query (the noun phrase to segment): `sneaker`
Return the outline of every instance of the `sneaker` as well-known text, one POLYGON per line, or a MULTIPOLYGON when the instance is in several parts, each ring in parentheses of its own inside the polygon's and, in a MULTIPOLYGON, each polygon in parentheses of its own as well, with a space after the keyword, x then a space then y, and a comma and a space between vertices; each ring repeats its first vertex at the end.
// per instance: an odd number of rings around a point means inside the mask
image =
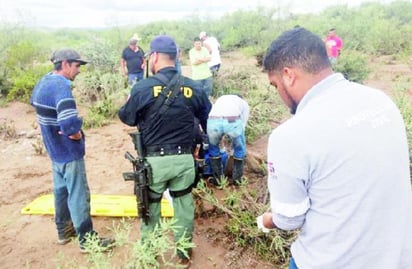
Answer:
POLYGON ((73 239, 71 238, 58 238, 57 243, 57 244, 61 245, 65 245, 71 241, 73 239))
POLYGON ((80 252, 83 253, 101 252, 105 252, 111 250, 115 245, 115 240, 111 238, 91 238, 80 244, 80 252))
POLYGON ((72 225, 68 225, 62 232, 58 234, 58 237, 57 244, 62 245, 64 245, 68 243, 75 237, 76 237, 76 232, 73 226, 72 225))

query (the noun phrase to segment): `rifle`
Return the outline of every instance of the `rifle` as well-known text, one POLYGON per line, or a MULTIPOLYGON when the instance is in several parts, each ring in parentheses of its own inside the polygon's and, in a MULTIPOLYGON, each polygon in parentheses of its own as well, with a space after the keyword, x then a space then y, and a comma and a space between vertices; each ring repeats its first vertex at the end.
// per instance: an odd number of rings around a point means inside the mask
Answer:
POLYGON ((147 225, 150 218, 149 205, 149 186, 152 180, 152 176, 150 164, 146 161, 141 140, 141 135, 140 132, 129 133, 133 141, 136 150, 138 155, 135 159, 133 155, 128 152, 125 153, 125 158, 131 162, 133 166, 133 172, 124 172, 123 177, 125 181, 134 181, 134 194, 136 195, 136 199, 138 212, 138 217, 144 220, 145 224, 147 225))
POLYGON ((194 182, 192 186, 194 188, 196 188, 199 182, 203 177, 205 163, 204 156, 205 155, 201 152, 204 151, 200 148, 203 147, 199 144, 197 144, 194 153, 195 173, 195 178, 194 182))
POLYGON ((146 62, 145 65, 145 77, 143 78, 147 79, 149 76, 149 57, 145 57, 144 61, 146 62))

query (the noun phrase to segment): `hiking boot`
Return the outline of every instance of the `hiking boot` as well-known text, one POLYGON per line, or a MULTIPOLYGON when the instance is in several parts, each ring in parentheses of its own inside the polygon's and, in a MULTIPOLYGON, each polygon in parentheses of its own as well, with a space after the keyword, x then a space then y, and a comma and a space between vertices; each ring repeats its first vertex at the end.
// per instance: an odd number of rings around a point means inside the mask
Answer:
POLYGON ((92 237, 91 239, 87 239, 82 243, 80 243, 80 252, 83 253, 101 252, 105 252, 111 250, 115 245, 115 240, 111 238, 94 238, 92 237))
POLYGON ((58 237, 57 244, 62 245, 64 245, 68 243, 75 237, 76 237, 76 232, 72 224, 70 224, 62 231, 58 234, 58 237))

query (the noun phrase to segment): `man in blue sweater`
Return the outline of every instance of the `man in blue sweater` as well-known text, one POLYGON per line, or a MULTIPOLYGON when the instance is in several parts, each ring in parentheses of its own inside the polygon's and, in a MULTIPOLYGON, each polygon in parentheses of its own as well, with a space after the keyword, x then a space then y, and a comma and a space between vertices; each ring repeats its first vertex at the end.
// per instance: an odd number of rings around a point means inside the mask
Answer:
POLYGON ((83 121, 79 118, 78 113, 71 89, 71 83, 80 72, 80 67, 86 63, 77 52, 71 49, 56 50, 52 55, 51 60, 54 65, 54 70, 43 77, 34 88, 30 101, 31 105, 35 107, 44 143, 52 162, 55 208, 55 222, 57 227, 58 237, 57 243, 63 245, 71 241, 71 237, 78 236, 81 252, 87 252, 91 249, 87 246, 92 239, 97 240, 101 250, 106 250, 113 246, 114 240, 106 238, 99 238, 94 230, 90 213, 90 193, 86 176, 84 156, 85 152, 85 142, 84 135, 81 129, 83 121))

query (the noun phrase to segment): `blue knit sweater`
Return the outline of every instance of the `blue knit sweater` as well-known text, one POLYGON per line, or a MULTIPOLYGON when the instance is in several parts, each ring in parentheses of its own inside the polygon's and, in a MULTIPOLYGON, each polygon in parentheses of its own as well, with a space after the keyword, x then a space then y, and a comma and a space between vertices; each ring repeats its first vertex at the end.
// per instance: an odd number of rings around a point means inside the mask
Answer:
POLYGON ((50 73, 42 78, 37 84, 34 89, 30 101, 31 105, 35 107, 41 131, 44 144, 50 157, 53 162, 65 163, 83 158, 85 153, 85 144, 84 137, 80 140, 72 140, 67 137, 80 131, 82 126, 82 119, 79 118, 76 104, 71 91, 71 82, 61 75, 50 73), (63 133, 59 135, 59 131, 63 133))

